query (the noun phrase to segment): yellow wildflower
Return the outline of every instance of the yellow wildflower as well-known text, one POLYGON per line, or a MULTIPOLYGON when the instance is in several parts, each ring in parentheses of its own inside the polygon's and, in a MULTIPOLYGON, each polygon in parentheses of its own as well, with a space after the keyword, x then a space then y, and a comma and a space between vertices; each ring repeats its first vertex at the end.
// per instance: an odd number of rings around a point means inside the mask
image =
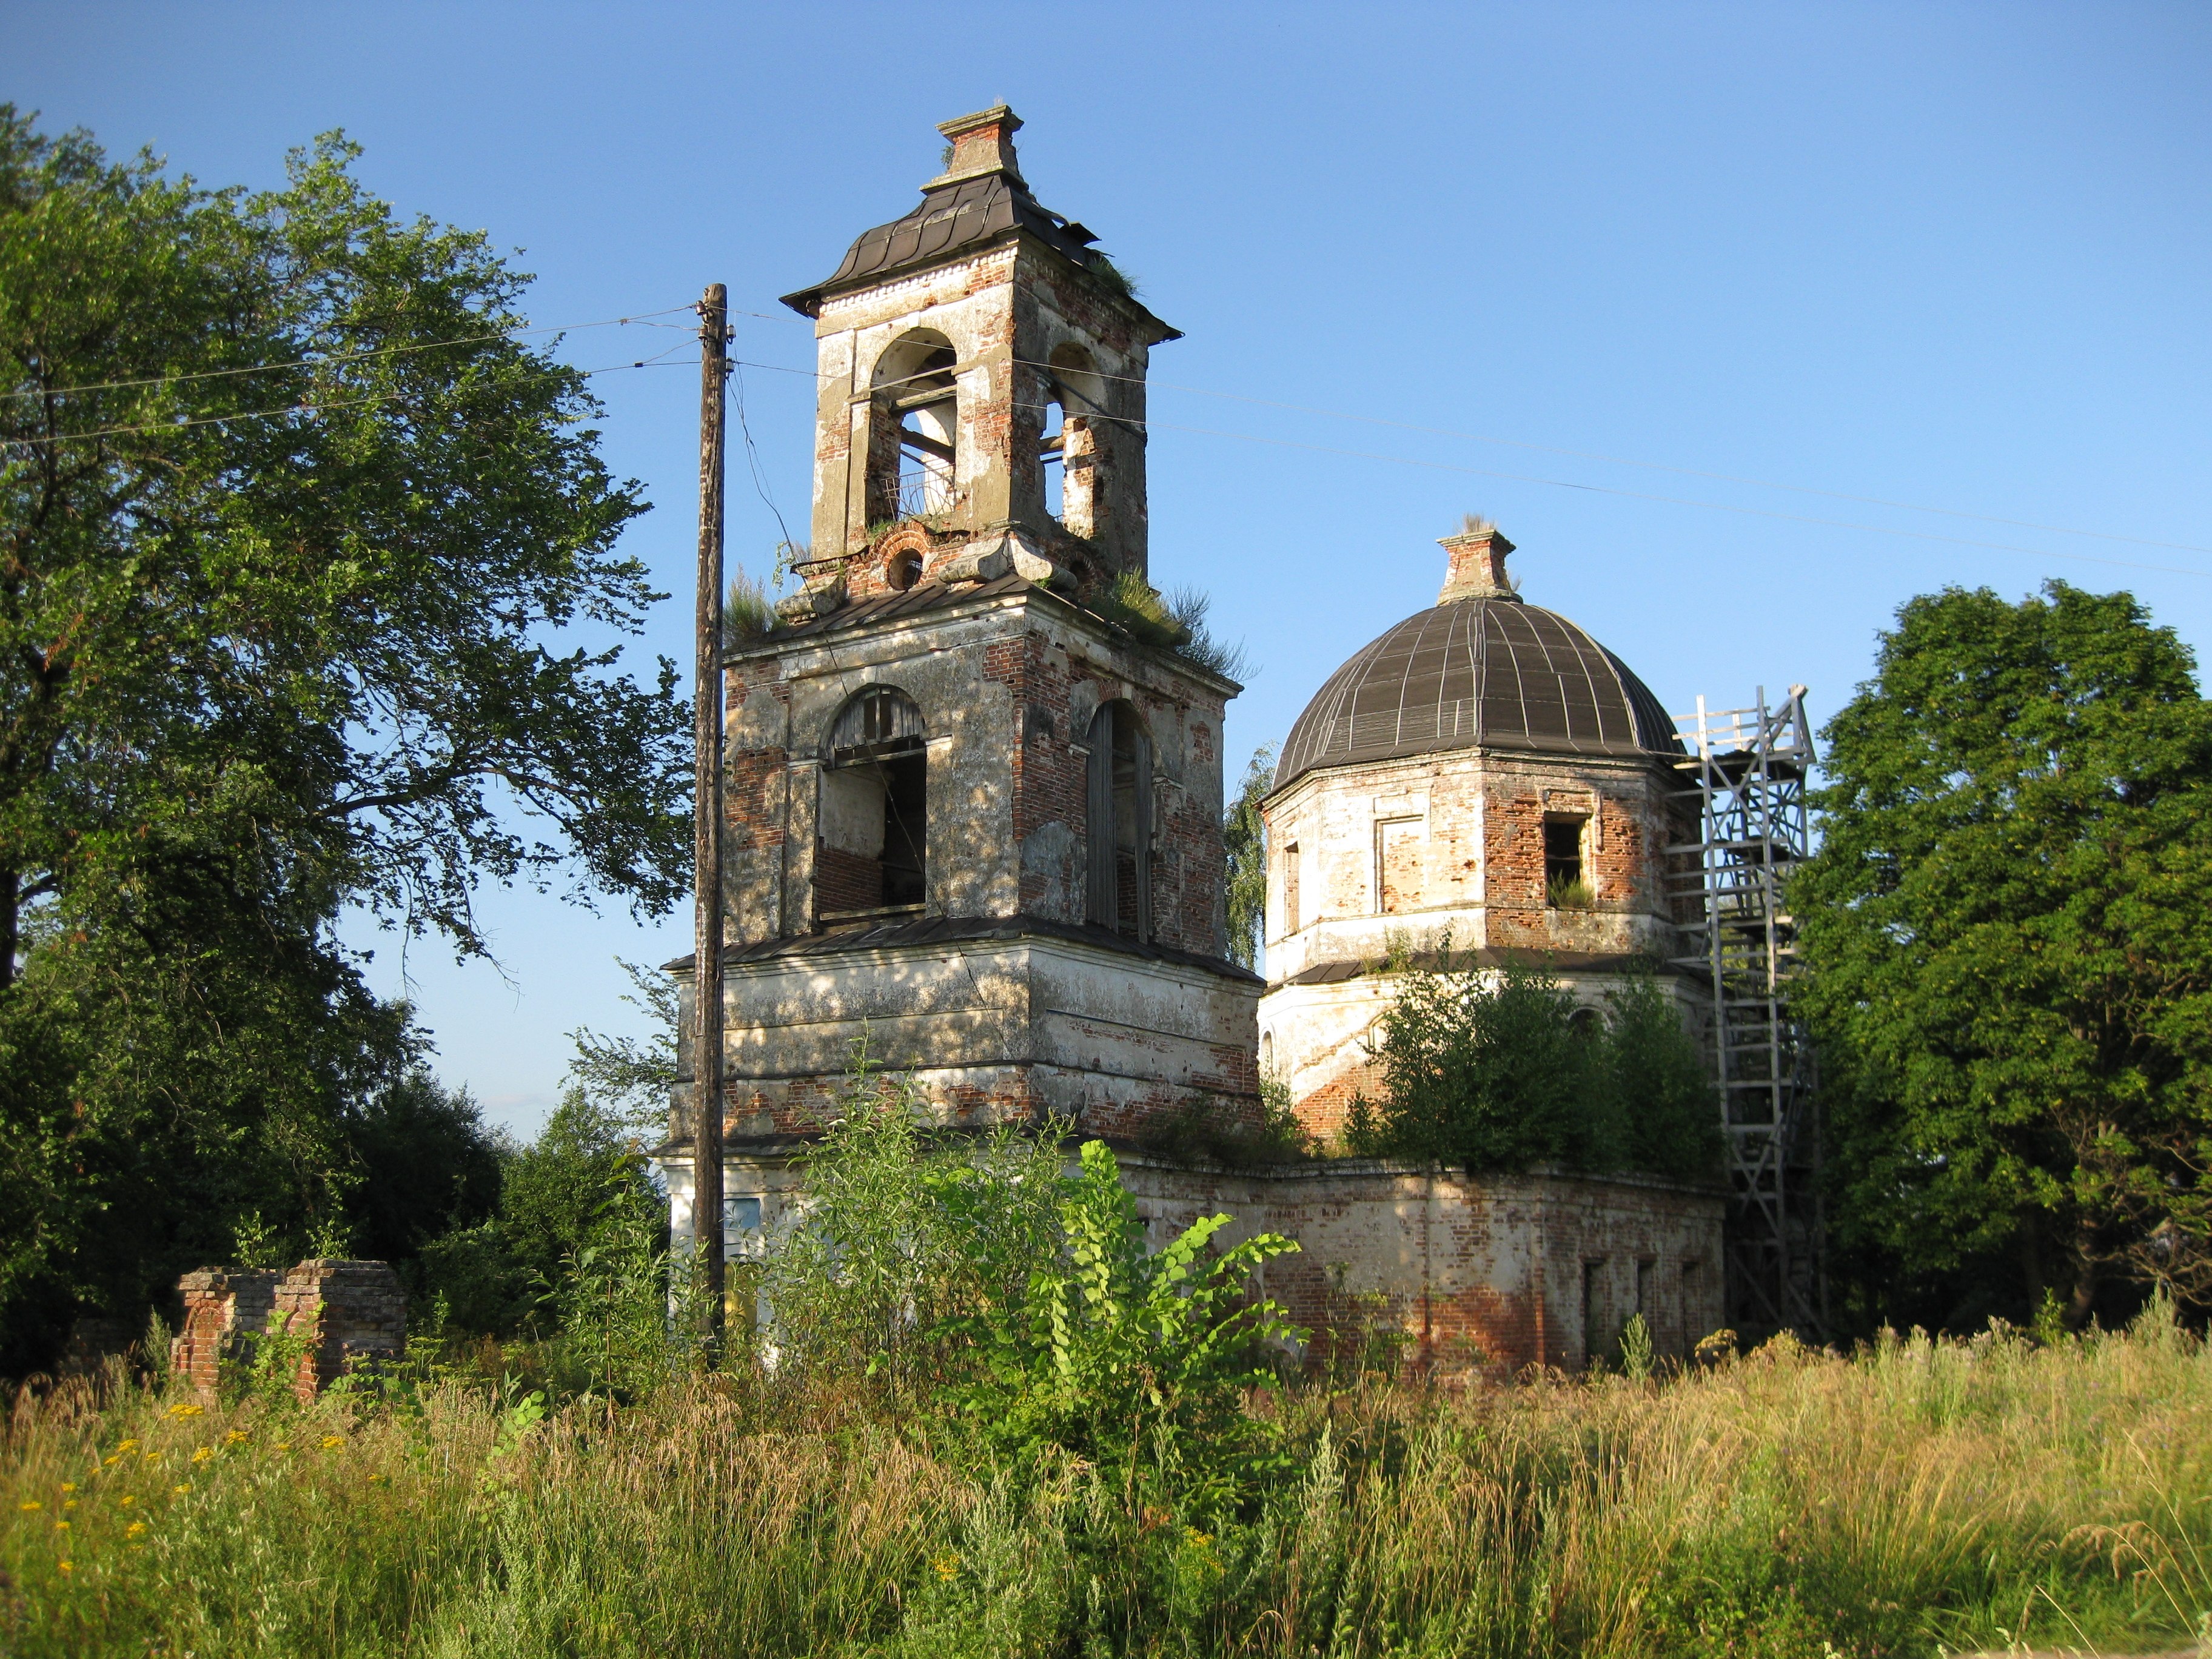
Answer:
POLYGON ((57 1522, 55 1525, 56 1530, 61 1532, 66 1532, 71 1529, 72 1523, 69 1520, 64 1519, 57 1522))
POLYGON ((202 1465, 211 1460, 215 1454, 213 1447, 203 1445, 195 1450, 191 1460, 194 1465, 202 1465))
POLYGON ((1208 1547, 1212 1542, 1211 1535, 1194 1527, 1186 1527, 1187 1541, 1194 1547, 1202 1549, 1208 1547))
POLYGON ((198 1403, 182 1402, 171 1406, 167 1414, 173 1419, 182 1419, 203 1414, 205 1407, 198 1403))
POLYGON ((288 1453, 291 1449, 289 1442, 278 1442, 273 1449, 279 1453, 288 1453))
POLYGON ((188 1494, 191 1489, 189 1483, 182 1483, 173 1486, 173 1495, 181 1496, 188 1494))
POLYGON ((142 1461, 149 1464, 155 1464, 161 1461, 162 1455, 160 1451, 149 1451, 142 1455, 142 1461))
POLYGON ((70 1498, 64 1501, 62 1507, 64 1510, 72 1510, 77 1507, 77 1500, 74 1498, 70 1498))
POLYGON ((104 1459, 101 1466, 103 1468, 112 1467, 120 1461, 120 1454, 113 1454, 104 1459))
POLYGON ((127 1438, 119 1444, 117 1449, 118 1454, 125 1454, 138 1449, 142 1443, 137 1438, 127 1438))
POLYGON ((943 1581, 950 1582, 957 1573, 961 1565, 961 1558, 956 1554, 949 1554, 937 1559, 933 1564, 934 1570, 943 1581))
POLYGON ((325 1436, 320 1443, 321 1449, 326 1451, 340 1449, 345 1443, 343 1437, 336 1434, 325 1436))
POLYGON ((143 1535, 148 1530, 147 1523, 142 1521, 134 1521, 125 1529, 125 1538, 135 1538, 143 1535))
POLYGON ((26 1513, 36 1512, 43 1508, 42 1501, 35 1499, 29 1499, 21 1502, 20 1509, 26 1513))
POLYGON ((59 1570, 64 1574, 72 1573, 74 1570, 74 1562, 68 1560, 64 1560, 58 1563, 59 1570))
POLYGON ((234 1428, 227 1431, 224 1438, 226 1444, 235 1445, 246 1442, 249 1437, 246 1431, 234 1428))
POLYGON ((131 1506, 137 1503, 136 1496, 125 1493, 118 1500, 120 1505, 125 1507, 131 1506))
POLYGON ((60 1490, 64 1494, 72 1493, 78 1490, 77 1482, 65 1481, 60 1485, 60 1490))

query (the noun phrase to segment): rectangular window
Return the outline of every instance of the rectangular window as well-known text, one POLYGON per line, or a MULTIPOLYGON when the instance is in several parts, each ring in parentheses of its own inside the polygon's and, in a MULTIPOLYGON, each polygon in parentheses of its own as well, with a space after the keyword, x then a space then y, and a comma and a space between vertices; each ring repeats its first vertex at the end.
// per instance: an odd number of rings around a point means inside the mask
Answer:
POLYGON ((726 1261, 752 1259, 761 1252, 762 1199, 757 1195, 726 1197, 724 1201, 724 1249, 726 1261))
POLYGON ((1283 872, 1284 915, 1284 932, 1285 935, 1295 933, 1301 927, 1300 902, 1300 852, 1297 843, 1293 842, 1285 847, 1283 872))
POLYGON ((1421 902, 1420 820, 1412 818, 1379 821, 1376 825, 1376 891, 1380 913, 1389 915, 1417 908, 1421 902))
POLYGON ((1647 1259, 1638 1261, 1636 1265, 1635 1288, 1635 1312, 1644 1318, 1648 1326, 1655 1321, 1656 1310, 1651 1305, 1650 1296, 1656 1262, 1647 1259))
POLYGON ((1587 818, 1578 817, 1547 817, 1543 824, 1547 903, 1555 907, 1578 908, 1589 905, 1592 894, 1586 881, 1583 858, 1583 833, 1587 818))

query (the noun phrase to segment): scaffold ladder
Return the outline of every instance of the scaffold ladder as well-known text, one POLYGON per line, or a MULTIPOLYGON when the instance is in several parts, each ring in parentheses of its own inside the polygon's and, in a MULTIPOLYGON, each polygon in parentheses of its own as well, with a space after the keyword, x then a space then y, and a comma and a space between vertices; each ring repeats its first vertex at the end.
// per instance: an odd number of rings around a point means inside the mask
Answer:
POLYGON ((1807 785, 1815 757, 1803 703, 1805 687, 1791 686, 1785 702, 1770 707, 1762 686, 1752 708, 1711 711, 1700 696, 1694 714, 1675 717, 1686 754, 1675 763, 1697 813, 1697 839, 1668 848, 1675 916, 1689 950, 1675 964, 1696 976, 1710 997, 1708 1034, 1726 1143, 1730 1192, 1726 1230, 1725 1296, 1730 1326, 1748 1339, 1789 1328, 1816 1340, 1826 1327, 1814 1060, 1804 1026, 1790 1012, 1787 989, 1796 963, 1795 924, 1784 902, 1788 874, 1809 852, 1807 785))

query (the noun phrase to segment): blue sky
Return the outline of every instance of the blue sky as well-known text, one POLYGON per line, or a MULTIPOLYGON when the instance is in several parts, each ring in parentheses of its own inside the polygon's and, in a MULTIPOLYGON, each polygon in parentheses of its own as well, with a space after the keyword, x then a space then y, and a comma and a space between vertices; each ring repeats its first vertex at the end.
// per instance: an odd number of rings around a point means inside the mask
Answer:
MULTIPOLYGON (((1024 116, 1024 171, 1047 204, 1083 219, 1185 337, 1154 355, 1153 580, 1211 592, 1218 624, 1261 665, 1230 722, 1231 757, 1277 739, 1335 664, 1436 592, 1443 536, 1471 509, 1499 520, 1528 598, 1571 615, 1632 663, 1671 708, 1803 681, 1817 716, 1834 711, 1869 670, 1875 634, 1904 599, 1953 582, 2022 595, 2049 577, 2134 592, 2203 653, 2212 633, 2212 15, 2203 5, 914 6, 133 5, 9 0, 0 94, 125 152, 145 144, 208 183, 276 183, 286 149, 338 126, 367 148, 361 174, 404 210, 485 231, 535 274, 534 321, 579 324, 684 305, 713 279, 732 287, 744 381, 760 489, 737 451, 729 499, 732 554, 764 563, 783 516, 805 533, 811 382, 811 335, 774 297, 828 274, 854 234, 904 211, 938 161, 934 122, 1006 99, 1024 116)), ((688 948, 688 916, 643 928, 530 892, 487 894, 498 968, 355 926, 381 988, 410 984, 446 1073, 526 1133, 553 1103, 574 1026, 636 1029, 616 957, 658 962, 688 948)), ((696 377, 677 368, 602 375, 606 453, 659 505, 629 535, 672 592, 641 648, 685 656, 696 489, 696 377)), ((611 327, 575 331, 563 354, 589 367, 646 356, 677 337, 611 327)))

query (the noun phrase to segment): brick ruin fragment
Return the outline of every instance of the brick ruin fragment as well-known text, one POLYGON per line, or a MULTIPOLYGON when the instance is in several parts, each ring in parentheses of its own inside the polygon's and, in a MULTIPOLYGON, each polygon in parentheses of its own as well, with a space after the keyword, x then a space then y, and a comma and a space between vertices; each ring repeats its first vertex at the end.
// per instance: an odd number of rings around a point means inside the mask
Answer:
POLYGON ((216 1393, 223 1365, 249 1363, 257 1339, 273 1328, 304 1340, 293 1389, 304 1402, 349 1371, 398 1359, 405 1350, 405 1292, 394 1270, 383 1261, 317 1259, 301 1262, 288 1272, 202 1269, 184 1275, 178 1283, 184 1302, 183 1327, 171 1345, 171 1370, 206 1396, 216 1393))

